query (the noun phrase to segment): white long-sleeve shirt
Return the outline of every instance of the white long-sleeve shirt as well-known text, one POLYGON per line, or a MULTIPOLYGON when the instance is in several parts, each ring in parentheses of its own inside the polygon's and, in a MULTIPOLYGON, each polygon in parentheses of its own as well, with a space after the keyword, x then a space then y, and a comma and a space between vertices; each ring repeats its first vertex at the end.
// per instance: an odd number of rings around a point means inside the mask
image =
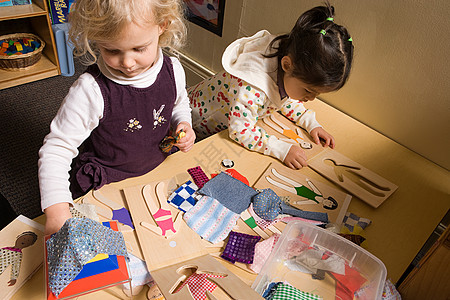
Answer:
MULTIPOLYGON (((104 100, 100 88, 92 74, 84 73, 73 84, 50 125, 50 132, 44 139, 43 145, 39 151, 38 172, 42 210, 57 203, 67 202, 72 203, 72 196, 69 187, 69 173, 72 159, 78 155, 78 148, 97 126, 103 117, 104 107, 104 100)), ((181 122, 187 122, 191 125, 191 111, 186 90, 185 73, 178 59, 171 57, 176 85, 177 95, 172 114, 171 124, 174 128, 181 122)), ((150 87, 155 81, 163 65, 163 55, 160 48, 155 64, 147 71, 132 78, 123 77, 112 71, 100 57, 98 64, 100 71, 109 79, 119 84, 140 88, 150 87)))

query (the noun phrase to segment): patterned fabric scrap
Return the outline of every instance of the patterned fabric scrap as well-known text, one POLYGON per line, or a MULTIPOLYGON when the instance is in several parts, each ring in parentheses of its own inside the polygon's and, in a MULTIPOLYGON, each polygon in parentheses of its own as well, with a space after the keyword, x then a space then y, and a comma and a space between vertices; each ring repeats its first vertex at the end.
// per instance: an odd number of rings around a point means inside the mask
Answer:
POLYGON ((191 168, 186 171, 191 175, 191 176, 198 188, 202 188, 205 183, 209 181, 209 179, 204 172, 200 166, 196 166, 198 167, 191 168))
POLYGON ((211 274, 207 272, 202 273, 195 273, 188 277, 185 282, 178 287, 174 292, 174 294, 178 292, 186 285, 188 285, 191 295, 194 300, 203 300, 207 299, 206 291, 213 292, 217 286, 216 284, 208 280, 208 277, 213 278, 222 278, 226 276, 222 275, 211 274))
POLYGON ((372 221, 366 218, 363 218, 349 212, 347 212, 343 219, 343 225, 349 229, 351 233, 352 232, 354 231, 356 225, 357 225, 363 229, 370 225, 372 221))
POLYGON ((255 246, 255 250, 253 262, 250 267, 250 269, 259 274, 261 270, 273 249, 278 240, 280 236, 279 234, 275 233, 271 236, 271 237, 265 240, 258 242, 255 246))
POLYGON ((217 200, 224 206, 235 213, 240 214, 249 207, 252 197, 258 193, 255 190, 239 180, 231 176, 225 172, 221 172, 216 176, 208 181, 198 192, 201 194, 209 196, 217 200))
POLYGON ((271 299, 272 300, 319 300, 323 299, 323 298, 317 295, 302 291, 288 284, 282 283, 276 287, 276 291, 271 299))
POLYGON ((237 232, 232 231, 229 236, 227 244, 221 256, 223 258, 233 263, 237 262, 236 261, 248 264, 252 264, 254 259, 255 247, 256 243, 258 243, 261 238, 260 236, 255 236, 237 232))
POLYGON ((6 270, 9 265, 12 265, 11 269, 10 278, 12 280, 17 278, 19 274, 22 258, 22 249, 10 247, 5 247, 0 249, 0 275, 6 270))
POLYGON ((280 206, 281 200, 277 194, 276 194, 272 189, 268 188, 263 190, 253 197, 253 209, 256 214, 263 219, 270 222, 274 221, 281 212, 281 208, 280 206))
POLYGON ((278 285, 282 284, 282 282, 271 282, 268 286, 264 292, 262 296, 264 299, 268 300, 272 299, 278 285))
POLYGON ((57 297, 61 292, 80 272, 84 265, 98 254, 119 255, 128 257, 123 236, 121 232, 117 232, 105 226, 98 222, 85 218, 72 218, 67 220, 61 229, 46 241, 49 284, 51 290, 57 297))
POLYGON ((186 212, 194 206, 196 202, 196 200, 193 196, 198 189, 196 184, 189 180, 174 191, 169 197, 167 201, 172 205, 182 211, 186 212))
POLYGON ((189 227, 200 235, 204 239, 214 244, 223 240, 227 237, 239 218, 239 215, 228 209, 216 200, 208 196, 202 196, 195 206, 184 214, 183 218, 189 227))

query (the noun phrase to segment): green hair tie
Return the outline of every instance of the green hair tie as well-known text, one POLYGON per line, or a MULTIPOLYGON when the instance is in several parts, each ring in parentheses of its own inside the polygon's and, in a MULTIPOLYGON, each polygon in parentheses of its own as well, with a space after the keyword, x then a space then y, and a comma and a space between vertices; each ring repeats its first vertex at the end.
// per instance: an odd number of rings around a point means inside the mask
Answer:
POLYGON ((319 33, 323 35, 326 35, 326 32, 323 28, 319 33))
POLYGON ((348 40, 350 42, 352 42, 353 41, 351 36, 348 40))
POLYGON ((329 17, 325 20, 333 22, 334 20, 334 18, 333 17, 329 17))

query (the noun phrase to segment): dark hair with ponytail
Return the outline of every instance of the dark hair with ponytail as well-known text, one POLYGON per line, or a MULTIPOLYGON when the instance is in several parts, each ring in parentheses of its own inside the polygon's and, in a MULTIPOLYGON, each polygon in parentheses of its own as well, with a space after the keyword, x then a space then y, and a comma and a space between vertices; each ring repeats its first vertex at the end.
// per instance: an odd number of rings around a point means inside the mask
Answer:
POLYGON ((281 65, 281 59, 285 56, 289 55, 293 63, 293 76, 308 84, 318 87, 328 87, 338 91, 347 81, 351 68, 353 56, 353 47, 352 40, 346 28, 338 24, 334 23, 334 7, 327 2, 324 6, 318 6, 307 11, 300 16, 290 33, 278 36, 270 43, 269 49, 276 51, 264 56, 269 58, 274 57, 278 57, 278 68, 279 72, 283 72, 281 65))

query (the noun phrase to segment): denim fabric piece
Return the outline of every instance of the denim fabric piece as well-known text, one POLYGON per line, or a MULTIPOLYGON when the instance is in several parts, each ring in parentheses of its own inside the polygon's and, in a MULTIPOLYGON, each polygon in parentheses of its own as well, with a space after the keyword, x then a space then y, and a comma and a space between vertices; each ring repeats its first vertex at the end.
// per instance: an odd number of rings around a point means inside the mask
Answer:
POLYGON ((117 232, 105 226, 98 222, 85 218, 72 218, 67 220, 61 229, 46 241, 49 287, 57 297, 65 287, 72 282, 75 277, 79 274, 84 265, 98 254, 119 255, 128 257, 123 236, 121 232, 117 232))
POLYGON ((224 172, 222 172, 208 181, 199 191, 200 194, 206 195, 215 199, 228 209, 238 214, 241 213, 249 207, 253 196, 257 194, 255 190, 244 183, 236 179, 224 172))
POLYGON ((320 221, 324 223, 328 223, 328 214, 323 212, 319 212, 305 211, 301 210, 286 204, 282 201, 280 204, 282 214, 288 214, 293 216, 311 220, 320 221))
POLYGON ((253 209, 258 216, 267 221, 274 221, 280 213, 281 209, 280 205, 281 201, 280 197, 271 189, 267 188, 268 189, 263 189, 260 193, 253 197, 253 209))

